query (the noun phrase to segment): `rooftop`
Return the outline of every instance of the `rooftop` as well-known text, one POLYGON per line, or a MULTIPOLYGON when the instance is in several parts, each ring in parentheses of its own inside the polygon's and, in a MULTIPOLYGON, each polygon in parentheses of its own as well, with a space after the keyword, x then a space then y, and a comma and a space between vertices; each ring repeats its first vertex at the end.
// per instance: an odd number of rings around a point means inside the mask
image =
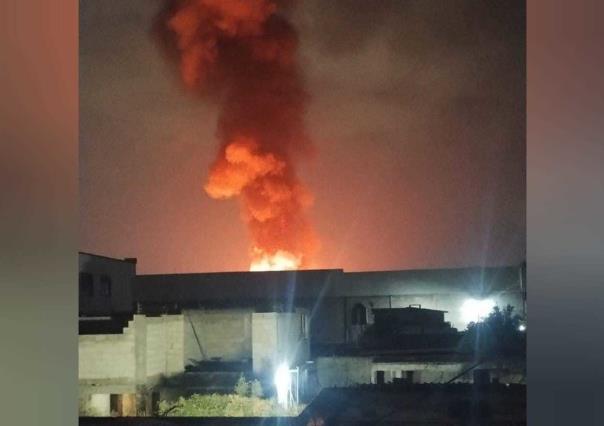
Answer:
POLYGON ((288 300, 304 298, 313 299, 325 297, 361 297, 390 296, 416 294, 446 294, 459 291, 479 297, 484 294, 519 292, 519 267, 437 269, 393 271, 358 272, 345 272, 341 269, 253 272, 230 272, 136 275, 134 283, 134 298, 143 303, 161 301, 165 303, 176 303, 245 300, 288 300))

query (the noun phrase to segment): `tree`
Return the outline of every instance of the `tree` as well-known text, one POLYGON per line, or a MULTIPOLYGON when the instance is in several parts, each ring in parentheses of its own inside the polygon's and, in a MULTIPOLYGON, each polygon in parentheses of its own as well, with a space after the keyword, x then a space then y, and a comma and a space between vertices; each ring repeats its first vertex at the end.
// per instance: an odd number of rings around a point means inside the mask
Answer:
POLYGON ((259 380, 255 379, 251 384, 250 388, 251 390, 251 396, 258 398, 262 398, 264 395, 263 389, 261 384, 259 380))
POLYGON ((526 332, 519 329, 523 319, 520 316, 513 313, 514 308, 509 305, 502 310, 498 307, 494 308, 487 318, 480 322, 473 322, 468 325, 462 344, 465 349, 473 351, 482 357, 498 357, 521 356, 526 355, 526 332))
POLYGON ((251 395, 250 394, 250 383, 245 380, 245 378, 242 373, 239 378, 235 386, 234 390, 235 394, 243 397, 251 395))

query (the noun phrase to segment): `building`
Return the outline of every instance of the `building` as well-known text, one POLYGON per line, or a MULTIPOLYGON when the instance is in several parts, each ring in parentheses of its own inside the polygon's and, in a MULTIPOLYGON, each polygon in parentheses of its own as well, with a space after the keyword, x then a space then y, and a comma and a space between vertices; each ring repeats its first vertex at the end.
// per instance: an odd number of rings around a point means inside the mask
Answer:
POLYGON ((83 412, 107 416, 113 413, 120 415, 151 414, 159 400, 194 392, 203 392, 211 390, 230 391, 241 373, 258 377, 269 387, 274 369, 283 361, 292 366, 303 366, 309 358, 307 332, 300 313, 274 312, 257 313, 248 310, 198 311, 186 310, 181 314, 145 315, 136 313, 121 331, 80 333, 79 340, 79 393, 83 412), (238 365, 235 370, 226 366, 238 365))
POLYGON ((137 258, 120 259, 80 252, 79 257, 79 316, 106 316, 132 313, 133 308, 132 286, 136 271, 137 258))
MULTIPOLYGON (((485 301, 498 306, 512 305, 520 314, 525 312, 525 290, 522 267, 475 268, 349 273, 339 269, 295 271, 136 275, 136 259, 115 259, 80 252, 80 396, 83 405, 105 415, 151 412, 156 401, 181 391, 228 390, 241 373, 258 377, 270 388, 275 367, 283 363, 300 370, 304 388, 310 395, 325 387, 388 382, 403 380, 415 382, 473 381, 473 372, 454 378, 473 364, 471 357, 454 351, 460 333, 468 324, 467 301, 485 301)), ((494 377, 510 380, 503 372, 492 367, 494 377)))
POLYGON ((84 334, 80 330, 78 366, 80 409, 81 413, 100 416, 119 415, 135 415, 142 412, 147 413, 152 411, 152 406, 161 396, 158 389, 165 378, 178 375, 184 372, 183 351, 183 315, 167 315, 152 317, 141 315, 134 315, 121 331, 84 334))
POLYGON ((332 346, 355 344, 364 328, 374 322, 374 313, 378 309, 417 306, 428 309, 444 311, 451 326, 460 330, 465 329, 469 321, 463 305, 469 300, 487 300, 498 306, 512 305, 518 313, 525 314, 525 287, 522 280, 523 266, 518 267, 476 268, 368 272, 349 273, 339 269, 293 271, 142 275, 137 275, 134 280, 134 298, 142 312, 167 312, 190 308, 222 309, 229 308, 249 308, 258 311, 288 311, 303 309, 309 313, 307 320, 310 326, 311 350, 332 346))

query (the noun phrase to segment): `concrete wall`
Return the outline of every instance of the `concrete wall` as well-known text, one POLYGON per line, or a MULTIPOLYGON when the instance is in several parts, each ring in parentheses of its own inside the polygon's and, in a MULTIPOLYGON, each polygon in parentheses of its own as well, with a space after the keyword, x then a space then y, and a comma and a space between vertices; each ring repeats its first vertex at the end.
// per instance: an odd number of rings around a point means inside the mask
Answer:
POLYGON ((136 274, 136 264, 128 261, 83 253, 79 253, 79 272, 84 272, 92 274, 94 293, 92 297, 88 297, 80 292, 79 295, 79 309, 82 314, 87 315, 109 315, 113 313, 124 313, 132 311, 133 304, 132 287, 134 278, 136 274), (111 281, 111 296, 108 297, 101 294, 101 275, 107 275, 111 281))
MULTIPOLYGON (((445 383, 455 378, 455 383, 470 383, 474 380, 472 370, 456 378, 461 373, 470 367, 472 363, 454 361, 448 362, 374 362, 371 357, 339 357, 320 357, 316 358, 317 377, 320 387, 348 387, 360 384, 377 383, 376 376, 376 371, 384 371, 385 383, 390 383, 395 378, 407 378, 403 372, 413 371, 413 383, 445 383)), ((525 366, 521 363, 507 362, 501 365, 490 363, 483 364, 478 368, 491 370, 491 377, 498 377, 501 383, 523 383, 525 376, 525 366)))
POLYGON ((371 377, 372 360, 368 357, 318 357, 316 360, 317 376, 320 388, 329 387, 344 387, 353 386, 357 384, 364 384, 371 383, 371 377))
MULTIPOLYGON (((381 370, 385 372, 384 376, 386 383, 392 382, 394 378, 407 378, 402 372, 413 371, 413 383, 444 383, 452 379, 470 366, 464 363, 458 362, 424 363, 419 362, 409 363, 402 362, 400 363, 374 363, 371 367, 371 383, 377 383, 376 378, 376 372, 381 370)), ((455 382, 471 382, 472 375, 470 373, 455 380, 455 382)))
MULTIPOLYGON (((403 371, 414 371, 414 383, 443 383, 453 378, 467 367, 466 364, 457 362, 445 363, 374 363, 370 357, 319 357, 316 362, 318 379, 320 387, 347 387, 362 384, 376 383, 376 371, 384 371, 385 382, 390 383, 395 378, 405 377, 403 371)), ((470 374, 461 377, 457 382, 470 381, 472 376, 470 374)))
POLYGON ((95 393, 124 393, 136 391, 136 386, 152 386, 163 376, 171 376, 184 372, 183 351, 183 315, 166 315, 159 317, 146 317, 142 315, 135 315, 121 334, 109 335, 79 335, 79 378, 81 395, 95 393))
POLYGON ((110 394, 92 394, 90 397, 87 408, 90 410, 90 414, 94 414, 96 416, 110 416, 110 394))
POLYGON ((286 362, 292 368, 307 362, 309 355, 309 347, 308 330, 304 311, 294 313, 253 313, 252 318, 252 348, 253 368, 255 373, 262 376, 270 376, 279 363, 286 362))
POLYGON ((135 343, 134 330, 131 326, 125 329, 123 334, 111 335, 79 335, 79 356, 78 360, 79 368, 79 380, 96 380, 104 382, 109 381, 121 381, 125 383, 130 383, 134 382, 136 365, 135 360, 135 343))
POLYGON ((166 315, 159 317, 146 317, 146 375, 148 379, 162 375, 169 376, 180 373, 184 370, 184 361, 183 357, 184 349, 184 329, 183 317, 180 315, 166 315))
POLYGON ((253 367, 255 374, 262 375, 268 375, 274 369, 274 365, 282 361, 283 356, 276 354, 276 350, 278 343, 278 334, 276 317, 274 313, 254 313, 252 316, 252 345, 253 367))
POLYGON ((289 361, 291 367, 297 366, 303 364, 309 359, 310 351, 309 346, 307 314, 303 309, 293 313, 280 313, 276 314, 277 318, 278 344, 277 353, 283 354, 284 358, 289 361))
POLYGON ((159 317, 147 317, 143 315, 135 315, 124 329, 122 334, 100 335, 79 335, 79 394, 81 415, 90 411, 99 413, 96 415, 108 415, 110 394, 126 395, 133 400, 144 404, 148 397, 148 389, 156 385, 162 377, 170 377, 184 372, 184 327, 182 315, 163 315, 159 317))
POLYGON ((252 357, 252 309, 232 309, 228 310, 183 310, 184 324, 184 364, 191 364, 193 359, 197 361, 218 357, 224 360, 239 360, 252 357))

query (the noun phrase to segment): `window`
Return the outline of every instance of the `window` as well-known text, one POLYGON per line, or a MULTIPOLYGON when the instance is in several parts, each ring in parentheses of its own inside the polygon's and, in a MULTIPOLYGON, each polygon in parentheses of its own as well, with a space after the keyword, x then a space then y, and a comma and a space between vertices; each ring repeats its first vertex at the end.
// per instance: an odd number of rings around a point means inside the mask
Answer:
POLYGON ((357 303, 357 304, 353 306, 351 314, 351 321, 352 325, 366 325, 367 323, 367 312, 365 307, 363 304, 357 303))
POLYGON ((121 416, 121 395, 117 394, 110 394, 110 412, 111 416, 121 416))
POLYGON ((402 370, 401 373, 401 380, 403 383, 407 383, 411 384, 415 383, 419 383, 419 371, 406 370, 402 370))
POLYGON ((111 278, 107 275, 102 275, 100 278, 100 292, 102 296, 106 297, 110 297, 111 295, 111 278))
MULTIPOLYGON (((135 394, 110 394, 110 411, 111 415, 115 415, 119 417, 128 416, 136 416, 136 401, 135 394)), ((153 399, 153 393, 152 396, 153 399)))
POLYGON ((81 295, 88 297, 94 297, 93 278, 92 274, 84 272, 79 273, 79 290, 81 295))

